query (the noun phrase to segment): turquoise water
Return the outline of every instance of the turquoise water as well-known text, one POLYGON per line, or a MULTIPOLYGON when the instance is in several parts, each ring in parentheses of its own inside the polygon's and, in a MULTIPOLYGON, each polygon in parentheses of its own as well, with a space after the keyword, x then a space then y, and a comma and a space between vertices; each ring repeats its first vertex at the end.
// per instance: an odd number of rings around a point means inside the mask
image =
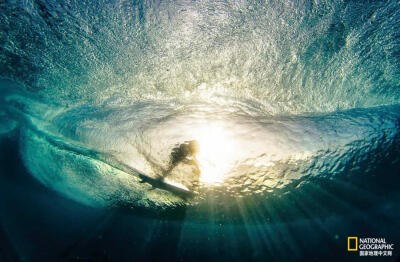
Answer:
MULTIPOLYGON (((2 161, 3 170, 12 169, 13 163, 23 165, 24 169, 15 172, 31 176, 36 186, 66 201, 64 205, 112 213, 126 212, 144 225, 149 221, 170 221, 172 230, 180 231, 183 223, 190 223, 189 232, 209 227, 213 232, 221 225, 232 227, 227 231, 252 232, 244 241, 251 242, 242 250, 246 254, 256 246, 263 250, 268 246, 270 251, 279 245, 268 240, 268 229, 279 235, 290 235, 284 223, 292 223, 288 227, 305 231, 320 219, 331 219, 327 231, 334 241, 344 241, 348 229, 347 220, 367 216, 385 218, 388 224, 396 224, 399 191, 397 186, 400 158, 400 14, 398 1, 81 1, 2 1, 0 7, 0 139, 14 143, 13 161, 2 161), (190 140, 197 145, 195 150, 185 149, 190 140)), ((371 232, 389 234, 390 230, 381 224, 371 232)), ((232 243, 232 237, 221 234, 218 241, 232 243)), ((369 227, 363 225, 355 231, 367 234, 369 227)), ((210 236, 205 233, 195 241, 199 244, 210 236)), ((280 246, 275 259, 284 260, 280 246)), ((252 258, 259 259, 266 255, 260 251, 252 258)), ((298 258, 304 254, 294 248, 298 258)), ((170 241, 164 236, 155 241, 170 241)), ((316 236, 311 245, 317 245, 316 236)), ((35 260, 41 257, 33 252, 35 260)))

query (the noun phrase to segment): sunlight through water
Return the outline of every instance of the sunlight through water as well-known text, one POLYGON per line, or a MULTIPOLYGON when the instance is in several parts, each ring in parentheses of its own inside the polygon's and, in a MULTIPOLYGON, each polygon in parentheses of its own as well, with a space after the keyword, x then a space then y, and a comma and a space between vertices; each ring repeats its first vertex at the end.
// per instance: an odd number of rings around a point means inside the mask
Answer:
POLYGON ((202 127, 197 130, 196 139, 199 145, 199 151, 197 155, 200 171, 200 182, 208 184, 216 184, 222 183, 226 175, 233 165, 234 157, 234 153, 238 150, 237 146, 227 130, 225 130, 219 123, 214 123, 207 126, 202 127))

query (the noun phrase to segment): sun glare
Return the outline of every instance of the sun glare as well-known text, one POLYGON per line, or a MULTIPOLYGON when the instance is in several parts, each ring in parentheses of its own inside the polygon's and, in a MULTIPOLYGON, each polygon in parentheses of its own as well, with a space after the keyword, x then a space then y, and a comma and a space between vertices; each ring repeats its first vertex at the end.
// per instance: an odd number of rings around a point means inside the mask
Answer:
POLYGON ((199 146, 199 150, 197 154, 197 160, 199 164, 200 172, 200 182, 217 185, 222 182, 232 166, 234 158, 234 154, 236 149, 234 141, 230 137, 228 130, 225 130, 221 125, 215 124, 211 124, 198 129, 195 136, 199 146))

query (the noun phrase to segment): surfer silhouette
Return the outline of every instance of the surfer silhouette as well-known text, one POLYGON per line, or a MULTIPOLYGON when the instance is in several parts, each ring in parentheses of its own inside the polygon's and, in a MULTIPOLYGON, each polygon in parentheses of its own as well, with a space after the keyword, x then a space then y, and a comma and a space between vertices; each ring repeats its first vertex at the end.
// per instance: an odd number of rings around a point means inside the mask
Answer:
POLYGON ((147 182, 151 184, 153 188, 161 188, 169 190, 180 194, 185 197, 191 194, 193 192, 187 191, 193 187, 199 178, 200 172, 199 164, 196 158, 196 154, 197 154, 199 150, 199 146, 197 141, 193 140, 191 141, 186 141, 183 143, 178 145, 172 149, 167 169, 162 170, 162 173, 156 178, 152 178, 142 173, 139 175, 142 179, 141 183, 147 182), (181 188, 181 187, 171 184, 170 185, 171 181, 167 181, 163 180, 172 175, 174 182, 183 186, 187 188, 181 188))
POLYGON ((184 164, 191 165, 195 167, 195 174, 198 175, 199 173, 199 167, 198 162, 196 158, 196 155, 199 149, 199 146, 197 141, 195 140, 191 140, 193 141, 187 141, 172 149, 172 151, 170 157, 169 168, 164 171, 163 176, 164 178, 170 175, 172 170, 177 166, 180 164, 184 164))

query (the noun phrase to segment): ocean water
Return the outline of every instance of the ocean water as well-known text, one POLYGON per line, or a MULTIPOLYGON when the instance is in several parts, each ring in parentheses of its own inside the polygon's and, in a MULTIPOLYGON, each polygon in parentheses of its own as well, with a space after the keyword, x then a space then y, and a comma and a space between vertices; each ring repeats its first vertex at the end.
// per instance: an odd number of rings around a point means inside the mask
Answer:
POLYGON ((399 259, 400 193, 398 186, 400 171, 400 7, 399 1, 162 1, 84 0, 56 1, 4 1, 0 6, 0 261, 237 261, 362 260, 358 252, 347 252, 347 236, 384 238, 395 246, 392 256, 375 258, 390 261, 399 259))

